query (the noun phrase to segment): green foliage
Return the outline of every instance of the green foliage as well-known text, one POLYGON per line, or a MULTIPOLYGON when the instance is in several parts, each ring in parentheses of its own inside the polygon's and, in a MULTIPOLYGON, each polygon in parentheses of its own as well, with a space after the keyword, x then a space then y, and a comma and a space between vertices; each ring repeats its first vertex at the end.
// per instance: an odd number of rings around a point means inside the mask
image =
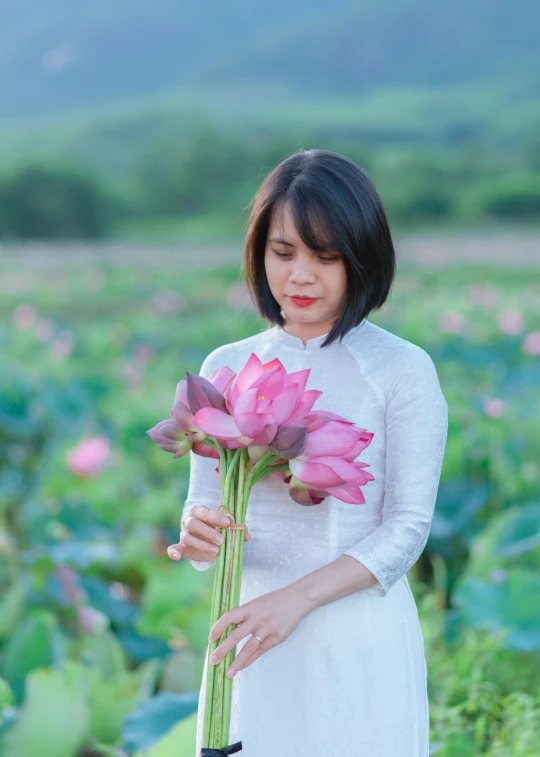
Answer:
POLYGON ((0 235, 20 239, 95 239, 105 235, 107 228, 106 209, 104 196, 96 183, 87 175, 67 171, 55 166, 50 168, 36 165, 22 168, 11 176, 4 179, 0 187, 0 235))
POLYGON ((533 220, 537 221, 540 217, 540 173, 525 173, 520 176, 501 177, 495 184, 485 187, 477 199, 479 214, 504 219, 533 220))
POLYGON ((437 601, 436 595, 419 590, 418 602, 428 666, 428 692, 430 704, 431 742, 439 747, 435 754, 445 757, 479 756, 494 757, 534 757, 540 735, 540 700, 537 683, 540 672, 540 658, 537 652, 519 652, 508 648, 504 633, 491 633, 463 627, 453 639, 448 638, 444 613, 437 601))
MULTIPOLYGON (((0 750, 34 749, 32 732, 54 709, 56 721, 73 713, 75 726, 56 753, 79 757, 91 752, 119 756, 128 752, 163 757, 194 751, 196 702, 207 640, 211 575, 168 560, 165 546, 177 540, 181 507, 187 488, 188 460, 174 460, 148 441, 144 431, 169 414, 175 385, 187 369, 194 373, 215 346, 247 337, 264 326, 239 296, 236 268, 200 267, 200 251, 118 264, 102 260, 69 269, 61 256, 52 276, 25 269, 26 311, 21 312, 21 293, 5 294, 0 305, 0 340, 4 357, 0 371, 0 656, 0 750), (68 468, 66 455, 79 439, 94 434, 107 434, 113 448, 108 467, 95 477, 79 477, 68 468)), ((539 580, 538 447, 538 357, 525 348, 527 332, 536 329, 538 288, 533 271, 484 267, 423 269, 402 266, 388 306, 372 320, 423 347, 433 356, 450 410, 450 431, 435 516, 426 550, 410 574, 419 603, 428 662, 433 741, 443 756, 532 757, 539 737, 537 688, 540 643, 535 600, 539 580), (514 312, 510 334, 500 327, 505 311, 514 312), (486 402, 500 400, 493 411, 486 402), (523 321, 515 326, 515 311, 523 321)), ((394 158, 404 180, 421 163, 394 158)), ((19 269, 4 261, 4 280, 16 284, 19 269)), ((50 733, 44 728, 42 754, 48 754, 50 733)))
POLYGON ((66 661, 60 668, 40 669, 35 670, 27 676, 25 701, 18 715, 17 720, 4 737, 3 754, 8 757, 73 757, 82 745, 87 731, 86 682, 87 674, 83 666, 72 661, 66 661), (59 727, 59 723, 63 723, 66 727, 59 727))

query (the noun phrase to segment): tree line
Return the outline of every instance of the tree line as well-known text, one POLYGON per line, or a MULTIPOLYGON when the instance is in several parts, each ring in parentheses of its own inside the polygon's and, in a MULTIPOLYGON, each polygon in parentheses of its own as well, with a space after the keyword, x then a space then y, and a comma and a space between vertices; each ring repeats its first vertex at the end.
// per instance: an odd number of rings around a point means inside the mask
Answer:
POLYGON ((120 183, 97 174, 87 166, 75 166, 62 163, 29 163, 20 165, 0 177, 0 237, 4 239, 96 239, 108 237, 117 224, 127 219, 155 219, 165 222, 170 219, 224 212, 236 217, 244 211, 263 178, 279 161, 300 147, 318 146, 342 152, 363 166, 374 180, 392 223, 402 226, 480 222, 494 220, 534 223, 540 221, 540 143, 528 145, 525 153, 510 158, 501 151, 482 149, 481 145, 466 145, 453 149, 416 146, 370 145, 353 140, 330 139, 298 142, 295 138, 250 139, 223 133, 213 126, 177 141, 170 138, 155 139, 141 147, 120 183))

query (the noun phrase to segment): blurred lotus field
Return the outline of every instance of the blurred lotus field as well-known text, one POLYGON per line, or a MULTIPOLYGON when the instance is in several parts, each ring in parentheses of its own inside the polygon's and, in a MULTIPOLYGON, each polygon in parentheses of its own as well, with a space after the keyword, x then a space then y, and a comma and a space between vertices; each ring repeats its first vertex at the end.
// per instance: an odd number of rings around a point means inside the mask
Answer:
MULTIPOLYGON (((203 253, 194 250, 191 261, 175 255, 120 261, 99 257, 79 263, 61 250, 52 264, 39 266, 22 254, 0 257, 0 446, 0 753, 6 757, 78 757, 140 755, 155 757, 194 757, 197 702, 207 641, 213 571, 197 572, 185 559, 175 564, 166 555, 166 545, 177 541, 189 472, 189 459, 174 460, 149 439, 145 431, 170 414, 176 384, 188 370, 197 373, 205 356, 218 345, 250 336, 266 326, 256 317, 233 263, 205 265, 203 253)), ((435 516, 427 548, 408 575, 418 604, 428 663, 432 753, 442 757, 532 757, 539 754, 540 732, 540 402, 540 279, 537 268, 449 263, 433 267, 402 263, 389 304, 369 319, 426 349, 434 359, 450 411, 449 436, 435 516)))

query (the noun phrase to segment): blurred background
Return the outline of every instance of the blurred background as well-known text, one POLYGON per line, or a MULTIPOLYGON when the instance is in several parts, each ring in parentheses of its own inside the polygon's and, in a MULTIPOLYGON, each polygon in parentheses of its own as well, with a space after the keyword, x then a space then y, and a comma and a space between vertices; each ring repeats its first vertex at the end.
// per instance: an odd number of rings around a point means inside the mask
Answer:
POLYGON ((254 334, 266 325, 257 318, 239 274, 250 200, 268 171, 297 148, 327 148, 354 158, 372 176, 388 212, 398 251, 398 275, 389 303, 370 320, 425 348, 435 361, 450 412, 449 436, 434 521, 426 550, 408 575, 419 609, 427 656, 432 752, 440 757, 538 757, 540 753, 540 143, 540 7, 535 0, 456 0, 451 4, 407 0, 235 3, 122 0, 75 5, 64 0, 23 0, 4 9, 0 34, 0 755, 7 757, 194 757, 197 702, 207 641, 213 573, 169 560, 165 546, 177 541, 190 461, 164 454, 144 432, 170 414, 176 384, 217 346, 254 334))

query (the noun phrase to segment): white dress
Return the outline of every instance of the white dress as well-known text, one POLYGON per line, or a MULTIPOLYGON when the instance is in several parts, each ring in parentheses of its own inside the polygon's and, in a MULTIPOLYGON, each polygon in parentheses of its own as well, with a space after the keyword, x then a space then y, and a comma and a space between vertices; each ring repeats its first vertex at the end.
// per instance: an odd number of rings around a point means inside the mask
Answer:
MULTIPOLYGON (((241 757, 429 757, 427 678, 422 631, 406 572, 418 559, 428 539, 437 493, 448 428, 448 409, 432 359, 424 350, 365 319, 339 342, 322 349, 323 335, 306 342, 275 325, 241 341, 219 347, 206 358, 199 374, 207 377, 222 364, 238 372, 253 351, 263 363, 278 357, 288 372, 311 368, 306 388, 323 391, 312 408, 332 411, 375 433, 372 442, 360 456, 375 479, 363 487, 366 504, 348 504, 330 496, 314 506, 297 505, 288 495, 287 485, 270 476, 258 481, 251 493, 246 520, 252 540, 245 542, 240 604, 280 588, 346 554, 362 562, 377 579, 377 584, 319 607, 307 615, 287 639, 234 676, 229 744, 242 741, 241 757)), ((190 483, 183 514, 199 503, 216 510, 220 500, 220 483, 215 460, 191 454, 190 483)), ((208 657, 207 652, 199 699, 196 757, 200 755, 208 657)), ((215 563, 190 561, 197 570, 206 570, 215 563)), ((249 636, 235 647, 239 653, 249 636)))

